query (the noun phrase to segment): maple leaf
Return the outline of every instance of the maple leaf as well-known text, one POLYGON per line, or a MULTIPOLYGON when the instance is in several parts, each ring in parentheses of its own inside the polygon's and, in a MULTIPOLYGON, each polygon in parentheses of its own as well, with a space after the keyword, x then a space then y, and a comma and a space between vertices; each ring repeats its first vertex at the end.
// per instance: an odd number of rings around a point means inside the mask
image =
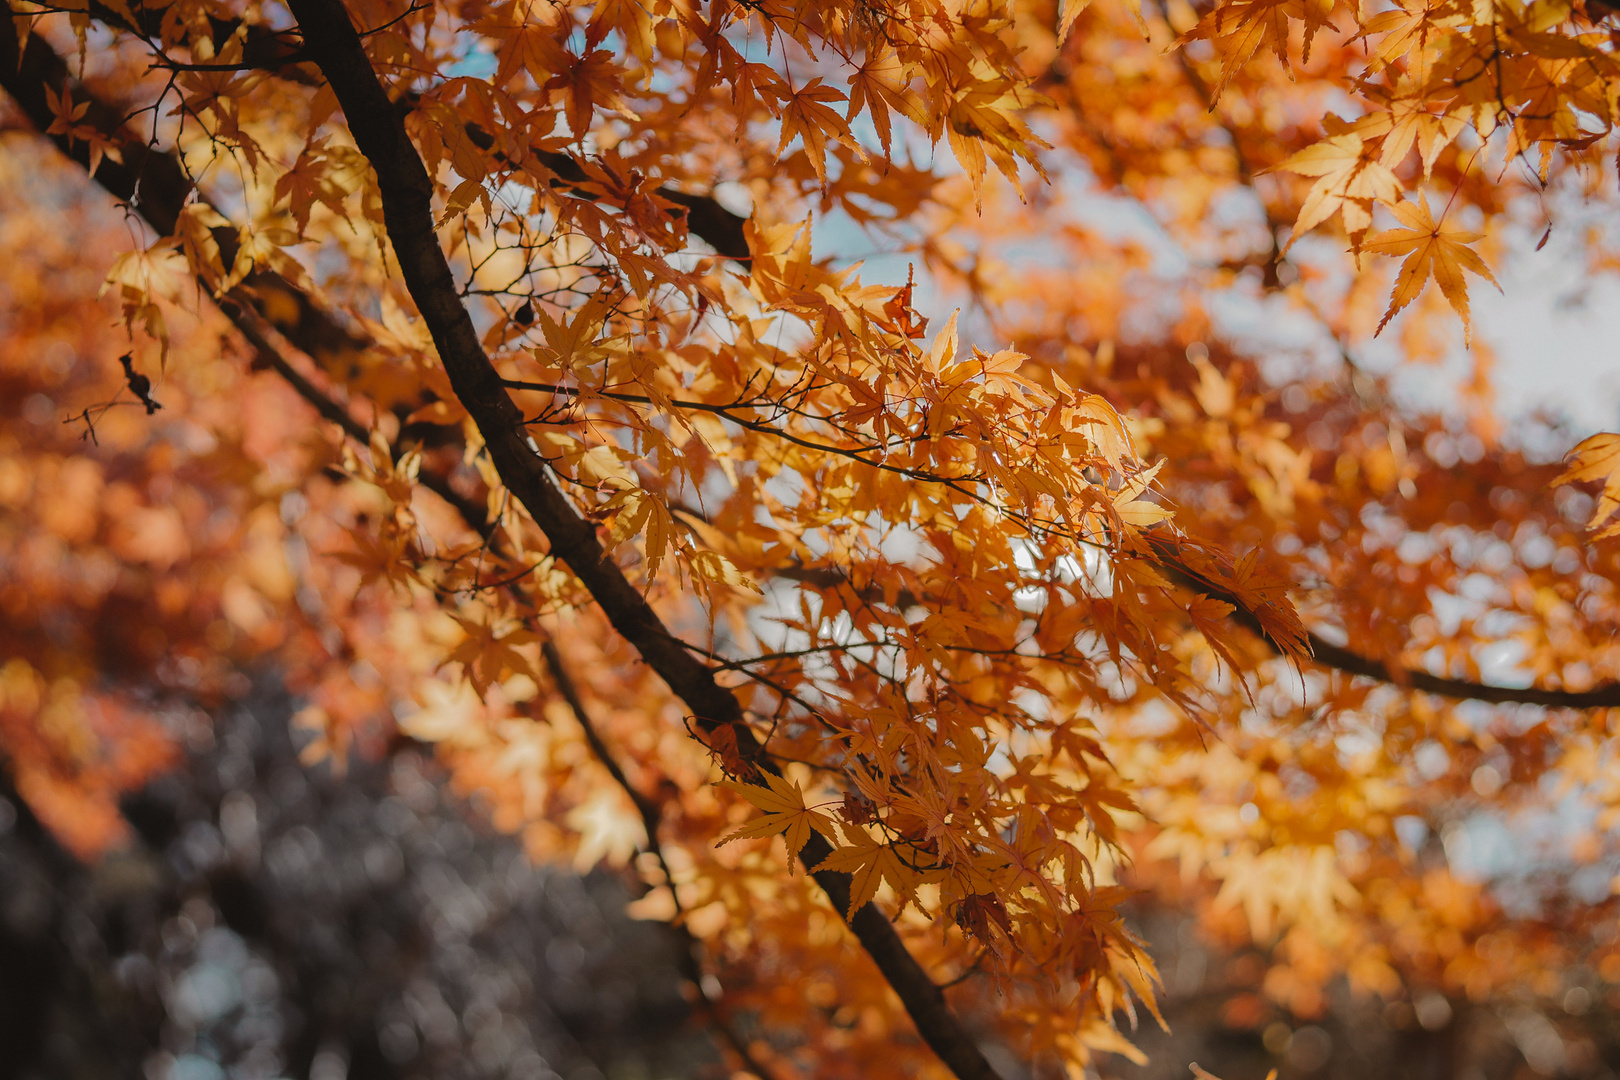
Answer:
POLYGON ((692 553, 687 560, 693 574, 704 580, 741 588, 757 594, 762 592, 758 583, 751 577, 743 573, 726 556, 711 550, 700 550, 692 553))
POLYGON ((969 176, 977 199, 981 199, 987 157, 1018 192, 1022 191, 1017 162, 1021 159, 1030 165, 1039 177, 1046 179, 1046 171, 1035 151, 1049 146, 1031 131, 1017 114, 1029 104, 1018 85, 1009 80, 982 80, 954 92, 945 121, 945 128, 952 151, 969 176))
POLYGON ((503 630, 495 621, 488 619, 475 619, 459 615, 451 615, 465 636, 440 664, 459 663, 478 696, 483 699, 492 684, 500 681, 509 673, 530 673, 534 662, 519 649, 539 640, 532 631, 523 628, 503 630))
POLYGON ((704 739, 714 757, 718 759, 722 771, 729 777, 751 777, 759 774, 760 770, 747 758, 741 754, 737 725, 728 723, 719 725, 705 733, 704 739))
POLYGON ((801 784, 767 772, 761 774, 766 786, 723 780, 718 785, 739 793, 764 812, 763 816, 720 840, 721 845, 740 839, 767 837, 782 833, 786 843, 790 870, 814 830, 832 842, 838 841, 833 818, 823 812, 806 808, 801 784))
POLYGON ((385 529, 378 534, 362 527, 351 531, 350 538, 355 550, 330 553, 333 558, 354 567, 362 573, 357 591, 377 581, 386 582, 393 591, 408 593, 412 585, 421 582, 421 576, 413 560, 407 557, 408 538, 401 530, 385 529))
POLYGON ((147 249, 122 253, 113 261, 102 287, 101 294, 116 286, 125 324, 131 331, 138 325, 162 345, 161 357, 166 361, 169 340, 168 321, 164 315, 163 302, 172 303, 178 300, 189 276, 189 267, 183 253, 175 251, 171 242, 160 242, 147 249))
MULTIPOLYGON (((1062 0, 1057 31, 1057 42, 1060 47, 1066 42, 1071 31, 1080 14, 1089 6, 1090 0, 1062 0)), ((1139 6, 1133 3, 1132 10, 1139 15, 1139 6)))
POLYGON ((215 288, 221 296, 234 288, 259 266, 269 266, 288 280, 299 281, 305 277, 304 271, 284 248, 298 240, 297 236, 289 230, 274 228, 251 229, 245 228, 239 231, 237 252, 230 270, 215 288))
POLYGON ((1598 540, 1620 535, 1620 522, 1607 524, 1620 507, 1620 435, 1600 433, 1581 441, 1566 457, 1567 469, 1551 482, 1556 486, 1580 482, 1601 482, 1603 486, 1586 526, 1588 530, 1594 530, 1593 539, 1598 540))
POLYGON ((321 205, 338 218, 346 217, 346 200, 365 185, 367 165, 363 157, 351 148, 331 145, 330 136, 322 136, 305 146, 292 166, 277 178, 273 191, 274 200, 279 203, 284 199, 296 225, 297 236, 307 234, 314 206, 321 205))
POLYGON ((843 800, 840 812, 844 820, 854 825, 863 825, 875 821, 877 817, 874 804, 870 800, 855 792, 847 791, 843 795, 843 800))
POLYGON ((1011 921, 1005 906, 1000 897, 993 893, 974 893, 961 900, 957 906, 956 921, 968 933, 998 952, 1006 949, 1006 939, 1010 939, 1013 933, 1011 921), (1000 937, 993 933, 992 927, 1000 931, 1000 937))
POLYGON ((1399 200, 1400 183, 1388 167, 1370 155, 1367 145, 1359 134, 1349 132, 1329 137, 1291 156, 1275 168, 1319 178, 1307 195, 1285 249, 1306 233, 1337 212, 1341 213, 1345 230, 1353 239, 1369 227, 1372 220, 1371 208, 1374 201, 1389 205, 1399 200))
POLYGON ((91 104, 87 101, 74 103, 71 86, 64 87, 59 95, 51 86, 45 85, 43 89, 47 102, 47 107, 55 118, 52 123, 46 130, 47 134, 65 134, 73 132, 91 104))
POLYGON ((859 152, 846 121, 829 103, 843 101, 846 96, 834 88, 823 85, 818 77, 791 93, 782 106, 781 136, 777 150, 778 156, 796 136, 802 138, 805 152, 818 178, 823 185, 827 183, 826 160, 826 141, 829 136, 859 152))
POLYGON ((1464 270, 1498 284, 1483 259, 1467 245, 1477 242, 1482 234, 1433 221, 1426 199, 1404 201, 1391 206, 1391 210, 1404 227, 1380 232, 1363 243, 1363 250, 1371 253, 1404 257, 1389 305, 1378 326, 1380 332, 1396 313, 1417 297, 1432 274, 1445 297, 1463 321, 1466 339, 1472 334, 1464 270))
POLYGON ((1155 502, 1140 498, 1148 489, 1164 463, 1162 461, 1150 468, 1130 478, 1113 496, 1114 510, 1125 524, 1137 528, 1144 528, 1170 519, 1174 515, 1171 510, 1155 502))
POLYGON ((1434 59, 1429 40, 1443 31, 1439 21, 1446 17, 1442 6, 1434 4, 1431 0, 1398 0, 1398 7, 1376 13, 1362 22, 1359 36, 1365 38, 1380 37, 1369 65, 1375 70, 1384 69, 1401 59, 1407 62, 1409 76, 1415 85, 1426 85, 1434 59))
POLYGON ((585 386, 589 385, 590 368, 597 363, 615 355, 621 350, 625 339, 621 337, 599 337, 612 312, 613 303, 611 296, 598 291, 566 321, 560 321, 543 309, 533 310, 546 343, 533 351, 542 364, 554 364, 570 372, 585 386))
POLYGON ((1212 597, 1198 596, 1187 606, 1189 616, 1216 654, 1233 673, 1240 673, 1242 668, 1225 640, 1222 626, 1226 617, 1236 610, 1233 604, 1212 597))
MULTIPOLYGON (((613 515, 613 522, 607 542, 609 548, 645 531, 646 535, 644 547, 649 580, 655 576, 668 548, 673 542, 677 523, 662 499, 642 488, 632 486, 619 491, 599 508, 599 513, 613 515)), ((692 568, 700 577, 726 584, 745 585, 747 580, 724 557, 712 552, 705 552, 692 560, 692 568)))
POLYGON ((862 63, 848 78, 850 89, 846 122, 852 121, 864 108, 877 131, 881 147, 885 155, 889 154, 892 132, 890 109, 894 109, 914 123, 926 124, 927 115, 921 99, 908 85, 905 69, 895 51, 888 46, 879 45, 869 49, 862 63))
POLYGON ((175 232, 179 238, 188 261, 198 275, 206 282, 220 282, 227 273, 221 261, 221 253, 214 229, 229 228, 229 221, 214 208, 204 203, 194 203, 187 206, 177 215, 175 232))
POLYGON ((1468 124, 1461 116, 1431 112, 1425 107, 1426 103, 1420 99, 1396 102, 1391 109, 1389 131, 1384 135, 1379 162, 1392 169, 1397 166, 1415 145, 1423 164, 1424 178, 1429 178, 1442 151, 1454 142, 1468 124))
POLYGON ((905 864, 892 846, 874 837, 863 829, 851 826, 846 829, 845 845, 837 847, 812 870, 828 870, 850 874, 850 898, 845 918, 852 918, 857 911, 873 899, 880 884, 886 880, 902 899, 902 905, 917 901, 916 886, 923 882, 925 876, 905 864))
POLYGON ((567 103, 567 119, 575 140, 583 139, 590 129, 591 120, 597 107, 613 110, 626 120, 638 120, 637 114, 629 108, 624 96, 619 66, 609 50, 597 49, 583 56, 570 57, 562 72, 552 77, 546 84, 547 88, 565 91, 567 103))
POLYGON ((1330 26, 1331 3, 1326 0, 1229 0, 1214 6, 1193 29, 1176 42, 1176 48, 1201 37, 1220 41, 1223 58, 1222 69, 1211 96, 1218 101, 1235 74, 1247 64, 1262 47, 1269 47, 1278 62, 1286 71, 1289 67, 1288 44, 1293 20, 1299 19, 1304 25, 1303 61, 1308 63, 1315 35, 1322 29, 1330 26))

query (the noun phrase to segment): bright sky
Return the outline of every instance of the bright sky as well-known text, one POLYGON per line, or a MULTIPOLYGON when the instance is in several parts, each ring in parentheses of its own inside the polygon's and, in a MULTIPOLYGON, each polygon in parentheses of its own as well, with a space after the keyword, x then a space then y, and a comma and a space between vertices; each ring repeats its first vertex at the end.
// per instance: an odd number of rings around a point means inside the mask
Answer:
POLYGON ((1545 249, 1518 257, 1499 274, 1505 293, 1477 292, 1476 306, 1481 331, 1497 348, 1498 409, 1506 418, 1540 407, 1564 411, 1583 428, 1620 429, 1620 283, 1611 278, 1585 288, 1585 261, 1566 244, 1550 242, 1545 249))
MULTIPOLYGON (((1620 430, 1620 278, 1589 282, 1584 252, 1578 247, 1583 223, 1566 219, 1540 251, 1533 250, 1540 234, 1513 236, 1512 255, 1493 266, 1504 289, 1500 293, 1487 282, 1470 278, 1470 294, 1477 335, 1494 348, 1497 413, 1508 423, 1540 410, 1567 417, 1583 434, 1598 430, 1620 430)), ((1356 343, 1357 358, 1368 370, 1393 376, 1399 398, 1443 409, 1470 372, 1472 362, 1460 348, 1446 365, 1418 367, 1401 363, 1397 324, 1372 343, 1356 343)), ((1184 256, 1140 208, 1122 200, 1088 194, 1075 201, 1074 216, 1092 228, 1129 235, 1145 243, 1160 257, 1154 271, 1173 277, 1184 256)), ((837 254, 841 259, 866 259, 862 280, 896 284, 904 282, 908 258, 883 252, 883 241, 836 217, 817 220, 816 252, 837 254)), ((1239 343, 1256 333, 1298 341, 1319 332, 1301 315, 1298 335, 1281 326, 1274 311, 1242 312, 1236 306, 1221 304, 1239 343)), ((919 309, 942 318, 950 305, 931 291, 919 267, 919 309)), ((946 154, 940 157, 946 171, 954 166, 946 154)), ((1265 350, 1257 339, 1249 344, 1261 355, 1265 350)))

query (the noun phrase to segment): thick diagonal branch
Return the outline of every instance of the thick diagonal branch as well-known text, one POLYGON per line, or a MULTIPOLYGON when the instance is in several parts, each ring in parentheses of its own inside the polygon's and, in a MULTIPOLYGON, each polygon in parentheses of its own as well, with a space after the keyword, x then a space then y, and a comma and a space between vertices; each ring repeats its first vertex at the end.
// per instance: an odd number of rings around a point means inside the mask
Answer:
MULTIPOLYGON (((109 193, 132 206, 158 233, 172 233, 178 213, 193 187, 174 155, 153 151, 124 127, 122 113, 101 101, 72 79, 65 63, 38 34, 30 36, 27 48, 19 52, 14 31, 0 31, 0 84, 42 132, 55 118, 44 91, 48 87, 58 95, 68 87, 74 102, 89 105, 80 122, 93 125, 121 150, 122 163, 105 157, 93 178, 109 193)), ((1620 686, 1612 684, 1581 692, 1495 686, 1468 680, 1443 678, 1370 658, 1311 634, 1315 662, 1320 666, 1460 700, 1531 704, 1555 708, 1620 707, 1620 686)), ((313 298, 272 272, 260 270, 247 277, 247 299, 276 330, 299 350, 321 361, 337 350, 360 351, 371 342, 350 330, 313 298), (264 304, 268 293, 276 293, 292 303, 264 304)), ((690 227, 728 257, 747 256, 735 237, 740 234, 740 220, 708 200, 695 210, 720 222, 711 235, 693 221, 690 227)), ((834 572, 786 567, 778 573, 824 588, 838 584, 834 572)), ((60 134, 51 137, 62 152, 88 170, 90 159, 88 144, 60 134)), ((306 396, 329 418, 347 427, 356 423, 335 404, 318 393, 306 396)), ((235 233, 221 228, 216 233, 227 262, 235 250, 235 233)), ((450 489, 446 479, 424 470, 422 483, 441 495, 450 489)), ((302 393, 304 378, 289 366, 272 365, 302 393)), ((231 320, 252 340, 250 324, 234 316, 231 320)), ((558 172, 561 179, 572 182, 584 174, 558 172)), ((1200 590, 1220 598, 1220 590, 1200 585, 1200 590)), ((13 18, 23 15, 8 6, 5 10, 13 18)), ((703 197, 682 195, 681 200, 699 200, 703 197)))
MULTIPOLYGON (((699 726, 710 731, 729 724, 741 738, 748 732, 740 702, 666 628, 646 600, 605 553, 593 527, 563 495, 524 428, 523 417, 484 350, 433 228, 433 183, 385 91, 342 4, 335 0, 293 0, 290 6, 302 30, 307 52, 321 69, 342 108, 355 142, 376 172, 387 232, 407 287, 432 336, 457 397, 478 426, 501 479, 549 539, 553 552, 586 586, 614 626, 692 711, 699 726)), ((997 1074, 944 1000, 942 993, 905 948, 893 926, 869 903, 851 919, 851 927, 901 999, 924 1039, 961 1080, 992 1080, 997 1074)), ((837 910, 847 909, 849 888, 848 875, 821 872, 815 876, 837 910)), ((819 852, 805 851, 807 860, 818 861, 830 851, 822 841, 819 852)))
MULTIPOLYGON (((661 813, 659 806, 633 785, 602 737, 552 640, 542 637, 541 655, 559 693, 573 713, 597 759, 638 810, 648 837, 646 849, 656 857, 674 894, 674 880, 664 856, 659 837, 661 813)), ((218 300, 221 308, 257 351, 260 361, 267 364, 321 415, 362 446, 370 445, 370 432, 299 370, 281 352, 260 327, 254 315, 229 297, 218 300)), ((705 947, 685 925, 674 923, 669 928, 680 944, 679 969, 693 988, 697 1002, 712 1027, 748 1070, 763 1080, 773 1080, 773 1074, 762 1065, 714 996, 707 990, 700 958, 705 947)), ((490 542, 492 548, 502 555, 495 523, 490 520, 482 502, 460 494, 444 475, 423 468, 417 480, 455 509, 467 526, 490 542)), ((513 583, 504 586, 520 604, 527 603, 513 583)))

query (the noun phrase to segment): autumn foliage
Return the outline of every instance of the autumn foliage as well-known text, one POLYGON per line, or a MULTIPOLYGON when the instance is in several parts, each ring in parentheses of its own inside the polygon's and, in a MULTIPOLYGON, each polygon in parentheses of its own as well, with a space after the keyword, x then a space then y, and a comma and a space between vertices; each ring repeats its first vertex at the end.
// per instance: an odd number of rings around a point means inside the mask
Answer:
MULTIPOLYGON (((299 694, 307 762, 335 769, 404 737, 432 744, 460 792, 540 858, 629 867, 647 889, 636 912, 679 924, 694 946, 693 994, 743 1070, 766 1075, 997 1075, 991 1057, 1076 1076, 1099 1053, 1134 1055, 1130 1026, 1158 1017, 1155 955, 1122 914, 1133 894, 1198 912, 1210 935, 1269 949, 1263 994, 1306 1017, 1341 976, 1357 994, 1550 992, 1573 955, 1620 981, 1610 896, 1578 873, 1606 859, 1620 794, 1614 739, 1620 442, 1549 427, 1504 429, 1489 402, 1489 351, 1469 319, 1515 242, 1614 201, 1620 65, 1609 6, 1592 1, 1075 0, 678 0, 41 4, 12 0, 0 50, 9 126, 0 143, 0 401, 0 748, 22 798, 85 859, 121 842, 117 798, 171 761, 182 704, 218 705, 269 669, 299 694), (1476 814, 1531 815, 1569 796, 1588 824, 1528 909, 1418 847, 1476 814), (1416 362, 1473 344, 1477 378, 1450 412, 1399 406, 1356 357, 1380 333, 1416 362), (1231 312, 1295 332, 1245 339, 1231 312)), ((1616 259, 1595 227, 1569 241, 1598 274, 1616 259)))

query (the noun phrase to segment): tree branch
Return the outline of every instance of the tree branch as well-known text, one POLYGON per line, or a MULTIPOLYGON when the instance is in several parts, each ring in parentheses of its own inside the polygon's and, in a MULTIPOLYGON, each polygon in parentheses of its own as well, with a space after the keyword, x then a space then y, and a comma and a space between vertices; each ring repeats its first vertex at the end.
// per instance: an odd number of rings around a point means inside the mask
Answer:
MULTIPOLYGON (((1373 659, 1326 641, 1317 633, 1307 631, 1314 663, 1350 674, 1450 698, 1501 704, 1516 703, 1555 708, 1582 709, 1620 706, 1620 684, 1610 683, 1585 691, 1572 691, 1502 687, 1466 680, 1443 677, 1373 659)), ((1234 608, 1228 617, 1263 640, 1278 656, 1284 653, 1277 643, 1265 632, 1257 617, 1216 582, 1188 567, 1170 546, 1151 533, 1145 533, 1167 572, 1180 586, 1228 603, 1234 608)))
MULTIPOLYGON (((508 395, 458 295, 456 283, 433 228, 433 184, 339 0, 291 0, 291 8, 303 32, 307 52, 324 73, 346 117, 355 142, 376 173, 383 206, 385 226, 408 289, 433 338, 456 394, 479 428, 501 479, 550 540, 553 553, 583 582, 617 630, 694 713, 697 724, 707 732, 729 724, 738 735, 739 749, 764 765, 757 740, 748 737, 741 704, 667 629, 648 603, 606 556, 595 530, 558 489, 545 462, 524 431, 522 413, 508 395)), ((997 1074, 944 1000, 943 994, 904 947, 895 928, 869 903, 850 920, 851 927, 900 998, 925 1041, 961 1080, 992 1080, 997 1074)), ((848 909, 849 875, 823 871, 814 875, 838 912, 848 909)), ((813 865, 831 852, 824 839, 807 847, 804 858, 813 865)))
MULTIPOLYGON (((664 856, 658 834, 662 815, 659 805, 632 785, 603 739, 550 636, 541 635, 542 657, 559 692, 585 734, 586 740, 601 764, 636 807, 647 834, 646 850, 659 862, 678 913, 681 909, 673 875, 664 856)), ((672 923, 671 928, 680 938, 684 947, 681 957, 682 973, 696 990, 699 1003, 715 1029, 748 1071, 765 1080, 774 1080, 773 1074, 759 1062, 748 1045, 705 988, 701 959, 704 945, 684 923, 672 923)))
MULTIPOLYGON (((1447 678, 1373 659, 1329 642, 1316 633, 1307 630, 1313 661, 1317 666, 1410 689, 1456 699, 1501 704, 1528 704, 1551 708, 1578 709, 1620 707, 1620 684, 1608 683, 1587 691, 1570 691, 1503 687, 1460 679, 1447 678)), ((1161 570, 1183 588, 1224 601, 1235 608, 1228 617, 1265 642, 1276 655, 1286 654, 1267 634, 1258 619, 1220 585, 1188 568, 1166 544, 1154 543, 1161 570)), ((846 587, 862 602, 883 601, 882 589, 859 585, 833 567, 790 566, 776 570, 773 575, 826 589, 846 587)), ((930 597, 902 592, 895 602, 898 607, 928 604, 930 597)))
MULTIPOLYGON (((685 209, 688 231, 704 240, 720 255, 748 267, 752 258, 744 232, 746 218, 727 209, 712 197, 692 194, 665 185, 655 189, 658 196, 685 209)), ((595 201, 599 196, 587 186, 589 179, 584 169, 569 155, 553 151, 533 150, 533 156, 556 176, 560 187, 566 188, 574 197, 595 201)), ((476 123, 468 122, 464 126, 469 139, 482 150, 489 151, 496 145, 493 136, 476 123)), ((496 153, 504 161, 506 156, 496 153)))
MULTIPOLYGON (((596 757, 636 807, 648 836, 647 850, 658 860, 674 897, 674 882, 658 838, 661 815, 658 805, 632 785, 601 736, 553 642, 540 630, 542 657, 564 702, 569 706, 596 757)), ((292 365, 257 324, 256 318, 240 303, 226 296, 217 303, 258 352, 259 356, 322 416, 362 446, 369 445, 369 431, 292 365)), ((709 1022, 747 1070, 764 1080, 775 1078, 760 1062, 705 987, 701 959, 703 944, 682 924, 669 924, 681 945, 679 966, 682 974, 693 987, 700 1007, 709 1022)), ((481 502, 459 494, 444 477, 431 470, 419 470, 417 480, 454 507, 468 526, 487 540, 494 540, 494 529, 481 502)), ((520 602, 524 602, 511 581, 504 585, 520 602)))

